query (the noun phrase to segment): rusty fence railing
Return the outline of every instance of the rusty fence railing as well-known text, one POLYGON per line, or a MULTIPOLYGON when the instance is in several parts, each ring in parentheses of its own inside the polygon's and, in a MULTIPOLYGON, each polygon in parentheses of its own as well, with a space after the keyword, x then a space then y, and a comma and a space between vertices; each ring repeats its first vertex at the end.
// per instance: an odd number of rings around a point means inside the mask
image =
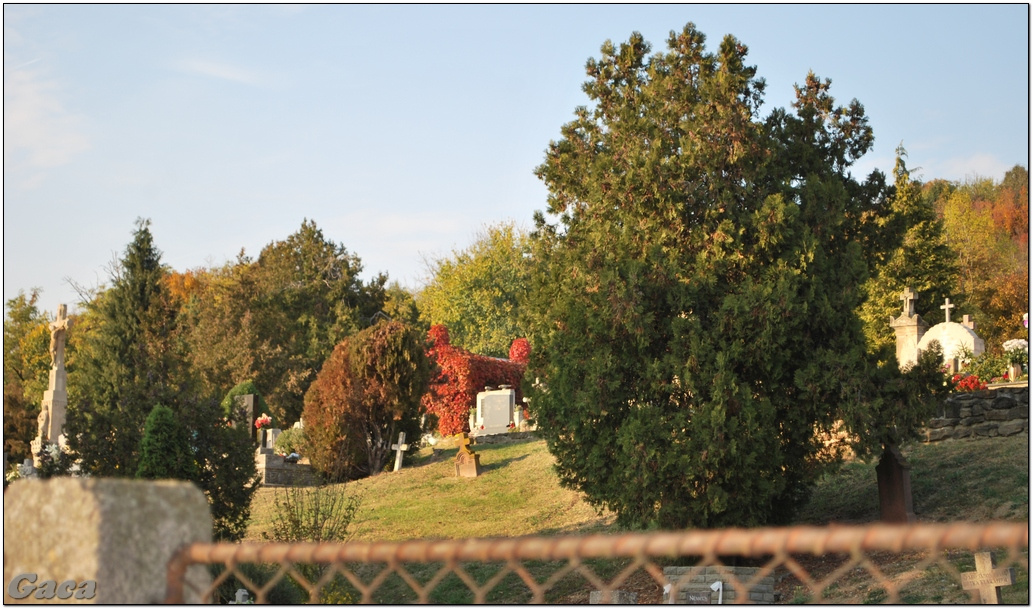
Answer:
POLYGON ((192 544, 181 549, 168 565, 167 602, 181 603, 192 598, 207 602, 229 602, 237 589, 245 589, 253 602, 474 603, 684 603, 957 603, 990 602, 1003 595, 1004 602, 1029 604, 1028 522, 843 526, 708 530, 601 535, 450 540, 417 540, 400 542, 192 544), (190 565, 208 565, 212 576, 208 589, 194 589, 185 581, 190 565))

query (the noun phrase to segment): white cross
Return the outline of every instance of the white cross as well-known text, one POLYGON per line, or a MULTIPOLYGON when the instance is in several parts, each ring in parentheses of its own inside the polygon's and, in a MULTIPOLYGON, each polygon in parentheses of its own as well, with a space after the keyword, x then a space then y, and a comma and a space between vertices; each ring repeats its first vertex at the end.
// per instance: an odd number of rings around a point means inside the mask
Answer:
POLYGON ((946 322, 950 323, 950 310, 956 305, 951 304, 950 299, 946 297, 945 304, 940 306, 940 308, 945 310, 946 316, 946 322))
POLYGON ((962 585, 963 589, 970 590, 975 589, 979 591, 982 604, 1002 604, 1001 587, 1015 584, 1014 568, 996 568, 996 560, 991 552, 979 552, 974 555, 976 572, 961 573, 962 585))
POLYGON ((402 464, 403 452, 409 449, 409 445, 405 443, 406 432, 400 432, 398 442, 397 444, 392 444, 391 449, 396 451, 396 457, 394 471, 400 471, 402 464))

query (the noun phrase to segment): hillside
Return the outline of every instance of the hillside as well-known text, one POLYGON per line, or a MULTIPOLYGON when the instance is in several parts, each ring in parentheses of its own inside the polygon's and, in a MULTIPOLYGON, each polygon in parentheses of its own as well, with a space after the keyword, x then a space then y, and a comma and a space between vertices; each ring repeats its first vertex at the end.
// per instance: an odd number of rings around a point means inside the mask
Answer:
MULTIPOLYGON (((395 473, 390 473, 346 484, 348 492, 360 498, 361 505, 350 529, 354 540, 485 537, 612 531, 613 515, 600 515, 574 492, 560 488, 544 440, 476 446, 485 473, 475 479, 455 478, 452 463, 456 449, 440 442, 436 450, 423 448, 415 464, 395 473)), ((1008 438, 980 439, 905 446, 903 452, 911 463, 915 512, 921 521, 938 522, 954 520, 1029 519, 1029 436, 1023 434, 1008 438)), ((874 522, 878 517, 878 500, 874 465, 848 461, 838 472, 826 475, 816 487, 810 502, 801 512, 796 522, 806 524, 874 522)), ((283 491, 264 487, 256 495, 248 539, 259 540, 272 519, 274 493, 283 491)))

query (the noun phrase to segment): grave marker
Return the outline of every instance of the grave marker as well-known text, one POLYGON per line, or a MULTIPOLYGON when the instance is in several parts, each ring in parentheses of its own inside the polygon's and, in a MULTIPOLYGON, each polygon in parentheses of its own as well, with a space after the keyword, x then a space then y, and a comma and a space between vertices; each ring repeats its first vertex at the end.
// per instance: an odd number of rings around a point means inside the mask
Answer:
POLYGON ((488 390, 477 394, 477 404, 473 426, 471 428, 472 435, 489 435, 507 433, 514 424, 513 418, 514 416, 516 392, 510 388, 506 387, 496 390, 488 390))
POLYGON ((409 449, 409 445, 405 443, 405 439, 406 435, 405 432, 400 432, 399 435, 398 442, 391 445, 391 449, 396 451, 396 456, 394 470, 396 472, 402 468, 403 452, 409 449))
POLYGON ((962 588, 967 590, 978 589, 980 594, 980 600, 982 604, 1002 604, 1001 587, 1014 584, 1015 577, 1013 568, 996 568, 995 558, 991 552, 980 552, 975 554, 975 560, 976 572, 961 573, 962 588))
POLYGON ((915 521, 915 516, 913 512, 913 500, 910 483, 910 466, 894 445, 886 445, 883 455, 876 467, 881 518, 883 522, 906 523, 915 521))
POLYGON ((458 435, 459 448, 455 460, 455 469, 457 477, 476 477, 481 473, 479 459, 479 455, 470 450, 471 439, 464 432, 458 435))

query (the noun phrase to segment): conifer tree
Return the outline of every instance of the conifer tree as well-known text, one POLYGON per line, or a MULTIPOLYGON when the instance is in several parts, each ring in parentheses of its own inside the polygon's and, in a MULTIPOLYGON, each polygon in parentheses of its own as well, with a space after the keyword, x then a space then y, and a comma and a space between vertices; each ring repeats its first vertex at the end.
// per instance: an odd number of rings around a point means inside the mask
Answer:
POLYGON ((147 417, 144 434, 140 446, 140 459, 136 474, 136 478, 159 479, 196 480, 198 472, 186 430, 169 407, 160 404, 155 406, 147 417))
POLYGON ((88 313, 94 318, 94 329, 85 335, 77 370, 69 375, 69 406, 66 427, 70 447, 82 460, 83 470, 95 475, 131 477, 137 472, 138 452, 146 418, 154 404, 176 405, 182 392, 189 389, 176 339, 175 311, 168 300, 163 281, 166 272, 161 263, 161 254, 154 245, 148 220, 138 220, 132 241, 112 272, 112 285, 87 304, 88 313))
POLYGON ((860 102, 838 107, 829 93, 830 82, 809 73, 790 112, 776 108, 765 121, 757 117, 765 84, 745 62, 747 47, 728 35, 714 53, 706 52, 704 36, 691 24, 670 36, 667 51, 654 54, 638 32, 623 44, 604 43, 600 59, 589 59, 584 87, 592 106, 578 108, 536 172, 549 189, 547 214, 537 213, 532 249, 534 268, 528 311, 533 349, 527 379, 537 379, 530 404, 564 485, 582 491, 591 503, 614 510, 622 523, 668 527, 754 526, 787 521, 805 496, 826 454, 816 432, 830 429, 846 410, 865 410, 874 398, 862 326, 856 315, 870 252, 886 242, 873 219, 887 215, 885 178, 876 171, 861 183, 848 170, 872 145, 873 135, 860 102))

